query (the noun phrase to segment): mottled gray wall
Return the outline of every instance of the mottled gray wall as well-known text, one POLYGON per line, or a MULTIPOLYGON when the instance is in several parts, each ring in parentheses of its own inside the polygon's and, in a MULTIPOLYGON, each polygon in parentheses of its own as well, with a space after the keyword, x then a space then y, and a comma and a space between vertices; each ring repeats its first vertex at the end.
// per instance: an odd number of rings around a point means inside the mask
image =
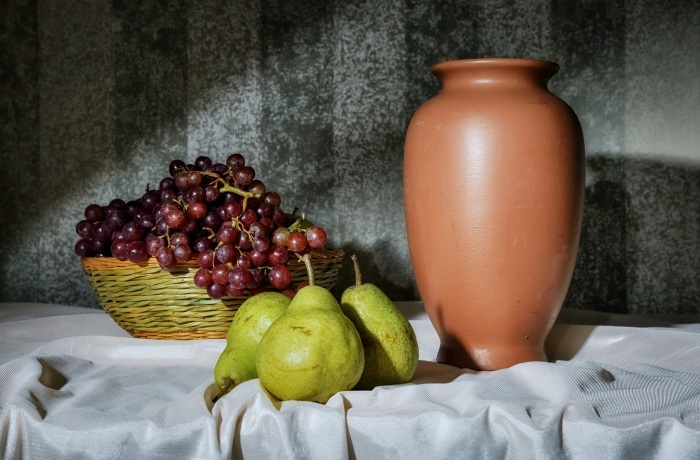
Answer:
MULTIPOLYGON (((428 70, 432 64, 448 59, 491 56, 531 57, 555 60, 562 66, 550 87, 572 105, 582 121, 587 144, 588 175, 582 243, 567 306, 619 312, 699 312, 700 302, 700 2, 636 0, 445 0, 333 1, 283 0, 186 1, 4 0, 0 8, 0 301, 26 301, 98 306, 73 252, 74 226, 87 203, 139 196, 145 186, 165 176, 170 158, 193 159, 203 153, 222 159, 232 150, 243 151, 268 186, 282 193, 288 206, 297 206, 329 230, 332 244, 361 255, 366 277, 396 299, 417 299, 405 238, 402 202, 402 145, 407 123, 415 109, 440 88, 428 70)), ((342 287, 351 281, 350 269, 344 268, 342 287)))

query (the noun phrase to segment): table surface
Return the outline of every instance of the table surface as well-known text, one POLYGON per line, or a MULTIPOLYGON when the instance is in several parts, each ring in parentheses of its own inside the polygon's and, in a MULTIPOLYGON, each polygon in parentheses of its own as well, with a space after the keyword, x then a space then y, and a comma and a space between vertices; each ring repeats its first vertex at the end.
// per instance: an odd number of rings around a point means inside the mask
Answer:
POLYGON ((440 341, 419 302, 399 302, 419 337, 420 362, 412 383, 336 394, 325 404, 274 400, 254 379, 239 386, 215 403, 211 401, 216 392, 212 372, 225 340, 163 341, 132 338, 101 311, 70 306, 0 303, 0 458, 321 458, 394 458, 539 458, 634 458, 700 458, 700 317, 643 317, 563 310, 546 343, 550 362, 523 363, 500 371, 478 372, 435 363, 440 341))

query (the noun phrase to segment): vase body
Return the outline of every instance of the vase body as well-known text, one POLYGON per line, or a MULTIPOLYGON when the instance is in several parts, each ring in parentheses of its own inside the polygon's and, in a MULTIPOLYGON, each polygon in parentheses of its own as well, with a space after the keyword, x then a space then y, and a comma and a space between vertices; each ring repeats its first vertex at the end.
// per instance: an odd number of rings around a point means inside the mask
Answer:
POLYGON ((438 360, 458 367, 485 370, 503 369, 522 362, 546 360, 543 344, 560 310, 571 280, 579 244, 585 179, 584 144, 580 123, 570 107, 547 89, 547 82, 558 70, 558 65, 548 61, 517 59, 479 59, 444 62, 433 67, 433 72, 440 80, 443 89, 415 112, 407 130, 404 155, 404 200, 409 250, 420 297, 441 341, 438 360))

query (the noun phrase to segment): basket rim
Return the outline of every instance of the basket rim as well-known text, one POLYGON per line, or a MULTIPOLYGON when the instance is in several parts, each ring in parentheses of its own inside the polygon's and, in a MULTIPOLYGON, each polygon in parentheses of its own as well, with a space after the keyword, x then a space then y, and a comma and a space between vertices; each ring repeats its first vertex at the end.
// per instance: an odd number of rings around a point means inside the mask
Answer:
MULTIPOLYGON (((166 272, 160 268, 155 257, 140 264, 119 260, 113 257, 81 258, 84 271, 102 309, 123 329, 133 337, 159 339, 175 339, 180 340, 219 337, 225 337, 231 322, 239 307, 249 298, 249 294, 233 298, 211 299, 193 284, 192 271, 199 266, 195 257, 172 272, 166 272)), ((341 249, 329 250, 317 250, 312 252, 312 265, 320 271, 316 273, 317 284, 330 288, 336 283, 345 252, 341 249)), ((295 277, 306 270, 304 261, 294 258, 288 264, 295 277)))

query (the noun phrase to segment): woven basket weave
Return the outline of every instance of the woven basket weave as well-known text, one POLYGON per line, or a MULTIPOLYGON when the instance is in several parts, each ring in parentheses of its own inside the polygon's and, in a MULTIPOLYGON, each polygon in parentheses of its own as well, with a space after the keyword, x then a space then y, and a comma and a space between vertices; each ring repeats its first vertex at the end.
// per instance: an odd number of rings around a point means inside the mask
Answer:
MULTIPOLYGON (((167 272, 160 269, 155 259, 151 258, 146 262, 137 265, 127 261, 123 262, 111 257, 81 258, 83 267, 102 307, 116 323, 134 337, 154 339, 175 339, 179 340, 224 338, 237 309, 248 297, 226 298, 215 300, 208 297, 205 290, 195 286, 193 280, 194 274, 199 267, 196 260, 180 265, 174 272, 167 272)), ((335 283, 342 264, 343 250, 313 251, 311 258, 316 285, 331 289, 335 283)), ((308 279, 306 268, 302 261, 293 258, 288 264, 294 284, 308 279)))

